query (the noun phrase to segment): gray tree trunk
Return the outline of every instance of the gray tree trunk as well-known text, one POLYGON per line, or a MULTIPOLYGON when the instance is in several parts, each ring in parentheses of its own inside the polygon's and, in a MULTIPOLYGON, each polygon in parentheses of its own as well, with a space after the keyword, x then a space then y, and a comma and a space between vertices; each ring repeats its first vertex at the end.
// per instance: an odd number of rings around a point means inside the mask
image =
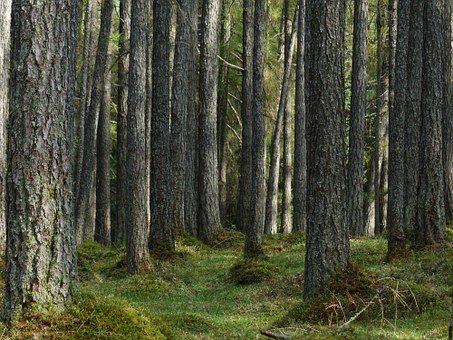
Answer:
POLYGON ((241 114, 242 122, 242 143, 240 169, 239 192, 238 205, 237 209, 238 223, 240 230, 245 231, 250 223, 250 209, 252 181, 252 113, 253 60, 253 0, 244 0, 243 5, 243 44, 242 57, 243 61, 242 84, 242 110, 241 114))
POLYGON ((96 161, 97 128, 105 80, 105 76, 108 68, 107 59, 111 28, 112 24, 113 0, 104 0, 101 12, 101 24, 98 41, 90 104, 85 121, 84 136, 83 159, 81 173, 81 179, 76 202, 75 213, 77 237, 78 241, 83 240, 92 240, 94 229, 91 210, 95 209, 96 203, 95 199, 96 161))
POLYGON ((424 2, 424 21, 423 70, 423 84, 421 106, 422 110, 421 117, 423 133, 421 137, 420 150, 421 171, 420 176, 420 186, 418 194, 418 222, 416 226, 416 232, 415 243, 418 248, 440 242, 446 237, 446 225, 444 199, 444 171, 442 157, 442 121, 444 101, 444 73, 450 71, 444 67, 448 65, 439 56, 439 52, 446 48, 444 36, 439 33, 439 27, 443 27, 445 6, 441 0, 437 2, 424 2))
POLYGON ((408 238, 412 236, 417 219, 417 193, 420 181, 420 159, 421 117, 422 73, 423 51, 423 14, 424 6, 423 2, 417 1, 412 1, 411 8, 411 13, 408 50, 407 73, 407 90, 405 120, 405 140, 404 144, 405 148, 404 168, 405 178, 405 196, 404 219, 405 234, 408 238))
POLYGON ((352 87, 351 110, 348 163, 348 217, 347 224, 349 227, 351 236, 366 236, 365 222, 363 214, 364 208, 363 174, 364 164, 365 128, 366 100, 366 76, 367 42, 368 0, 354 0, 354 26, 353 49, 352 74, 352 87))
POLYGON ((297 53, 296 76, 296 101, 295 124, 295 139, 294 162, 294 199, 293 204, 294 208, 293 217, 293 232, 301 232, 306 230, 307 206, 307 156, 306 133, 305 124, 306 126, 305 78, 304 66, 305 46, 305 0, 299 0, 298 30, 297 43, 298 48, 297 53))
POLYGON ((252 180, 250 208, 250 217, 249 224, 246 229, 246 236, 244 253, 246 257, 253 257, 262 254, 261 236, 264 232, 265 210, 265 204, 266 198, 265 187, 266 145, 265 136, 266 130, 264 116, 264 47, 265 19, 265 0, 256 0, 254 12, 254 37, 253 60, 253 85, 252 114, 252 180))
POLYGON ((73 172, 68 131, 71 125, 68 113, 72 104, 67 95, 73 85, 71 74, 71 50, 73 27, 69 24, 72 13, 71 2, 64 0, 49 0, 37 3, 15 0, 12 7, 12 52, 11 93, 8 149, 7 202, 7 217, 6 284, 3 305, 3 319, 10 323, 27 311, 63 310, 72 300, 77 279, 73 220, 72 179, 73 172), (55 8, 60 8, 57 16, 55 8), (47 53, 36 53, 43 50, 47 53))
POLYGON ((398 14, 396 59, 395 70, 395 88, 394 101, 389 114, 389 197, 388 220, 388 254, 389 258, 400 251, 405 249, 406 243, 404 232, 404 203, 405 199, 404 160, 405 125, 407 89, 407 80, 408 76, 407 67, 407 62, 409 39, 410 15, 410 0, 398 0, 398 14))
POLYGON ((146 212, 147 212, 148 198, 146 178, 146 160, 144 156, 146 151, 145 119, 146 103, 146 80, 147 32, 149 28, 149 6, 146 0, 132 1, 131 8, 131 25, 129 71, 127 126, 126 185, 126 231, 127 269, 130 274, 138 273, 147 269, 149 264, 148 245, 148 228, 146 212))
POLYGON ((445 17, 443 22, 445 26, 443 30, 444 41, 443 54, 444 85, 443 130, 443 154, 445 185, 445 197, 446 219, 451 222, 453 221, 453 127, 452 104, 452 87, 451 76, 452 72, 451 57, 452 50, 451 41, 452 28, 451 17, 451 2, 448 0, 444 0, 444 4, 445 8, 444 13, 445 17))
MULTIPOLYGON (((102 101, 99 116, 99 121, 97 133, 97 155, 96 159, 97 163, 96 190, 96 218, 95 241, 107 246, 111 244, 111 231, 110 208, 110 115, 111 93, 111 71, 107 69, 104 82, 104 91, 102 95, 102 101)), ((111 58, 109 54, 106 65, 110 65, 111 58)))
POLYGON ((11 0, 7 0, 0 3, 0 254, 3 254, 5 250, 6 234, 6 217, 5 213, 6 207, 6 151, 6 133, 8 114, 9 77, 10 63, 10 36, 11 14, 11 0))
MULTIPOLYGON (((291 209, 292 203, 292 129, 292 117, 294 113, 293 107, 294 105, 292 93, 293 93, 293 85, 291 72, 289 77, 288 92, 284 111, 283 134, 283 190, 282 197, 281 220, 280 231, 283 233, 290 233, 292 229, 291 209)), ((298 9, 297 5, 295 11, 295 20, 291 22, 289 7, 289 4, 285 14, 285 58, 289 59, 285 67, 289 67, 292 71, 293 64, 293 51, 296 40, 298 9), (294 38, 292 33, 292 32, 294 32, 294 38)))
POLYGON ((200 71, 200 113, 199 168, 200 173, 199 182, 199 237, 205 241, 209 241, 220 228, 221 226, 219 206, 219 186, 218 167, 217 132, 217 82, 218 64, 217 60, 218 48, 218 40, 217 33, 219 17, 219 0, 212 1, 204 0, 202 10, 201 42, 200 71))
POLYGON ((120 0, 119 38, 118 81, 117 106, 117 156, 116 179, 116 222, 112 226, 112 242, 115 244, 121 244, 125 239, 125 230, 126 220, 125 216, 126 198, 126 175, 127 135, 127 119, 128 81, 129 58, 130 40, 131 14, 131 0, 120 0))
POLYGON ((171 224, 170 213, 171 202, 170 191, 171 178, 170 149, 170 70, 171 64, 170 60, 171 48, 170 44, 172 12, 171 2, 163 0, 156 0, 153 4, 153 57, 152 61, 153 67, 152 87, 153 91, 152 99, 151 132, 151 230, 150 248, 157 250, 174 251, 174 231, 171 224))
POLYGON ((306 52, 307 112, 308 198, 308 212, 304 291, 304 297, 312 297, 320 292, 331 275, 349 265, 350 254, 348 228, 346 222, 346 170, 345 165, 346 155, 345 134, 346 119, 345 114, 344 49, 345 13, 345 3, 333 0, 307 0, 307 31, 306 52))

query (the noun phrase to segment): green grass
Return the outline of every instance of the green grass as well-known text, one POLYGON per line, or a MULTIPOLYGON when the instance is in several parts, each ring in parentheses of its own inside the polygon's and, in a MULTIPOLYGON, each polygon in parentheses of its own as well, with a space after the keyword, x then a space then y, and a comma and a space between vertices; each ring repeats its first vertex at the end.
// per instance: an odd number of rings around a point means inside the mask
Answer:
MULTIPOLYGON (((167 261, 154 260, 152 269, 149 273, 133 277, 127 276, 124 269, 124 249, 107 248, 93 243, 85 244, 79 248, 80 294, 71 310, 62 316, 51 315, 39 318, 32 322, 22 322, 20 327, 8 333, 11 337, 26 337, 36 333, 46 338, 113 338, 234 339, 255 339, 261 330, 289 327, 284 332, 297 338, 318 339, 340 338, 361 339, 377 338, 388 339, 398 339, 447 338, 451 300, 450 294, 453 269, 452 243, 423 252, 412 253, 408 258, 391 264, 385 263, 386 241, 380 238, 352 240, 352 261, 376 281, 382 279, 396 283, 401 287, 409 285, 421 305, 420 312, 403 313, 401 305, 395 317, 394 310, 383 318, 377 314, 365 313, 344 330, 338 330, 344 316, 330 325, 321 319, 308 322, 299 316, 293 318, 288 311, 307 307, 302 301, 304 253, 304 235, 271 236, 264 239, 264 248, 268 258, 257 263, 249 263, 242 260, 243 237, 240 233, 230 232, 219 236, 217 241, 208 246, 186 235, 179 236, 177 244, 178 255, 167 261), (259 279, 246 282, 232 278, 233 266, 240 267, 239 274, 255 275, 257 271, 259 279)), ((323 313, 326 306, 320 303, 315 307, 323 313)))

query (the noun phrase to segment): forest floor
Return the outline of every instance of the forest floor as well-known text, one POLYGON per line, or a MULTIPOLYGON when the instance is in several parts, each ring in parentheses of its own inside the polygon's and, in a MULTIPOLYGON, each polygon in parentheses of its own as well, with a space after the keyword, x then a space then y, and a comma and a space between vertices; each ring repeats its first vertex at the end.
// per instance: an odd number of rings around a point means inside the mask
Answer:
POLYGON ((264 237, 264 246, 267 259, 251 263, 241 262, 243 241, 243 236, 236 232, 224 232, 212 246, 207 246, 192 238, 185 236, 178 237, 177 254, 170 259, 153 259, 153 269, 147 274, 131 277, 125 274, 124 249, 108 248, 92 243, 83 244, 79 248, 80 291, 73 306, 64 315, 52 314, 38 317, 32 314, 12 330, 0 329, 1 337, 73 339, 153 339, 162 338, 185 339, 244 339, 263 338, 259 332, 266 330, 276 334, 283 333, 293 338, 308 339, 348 338, 353 339, 425 339, 447 338, 448 328, 452 315, 450 311, 453 276, 453 255, 452 230, 449 229, 449 243, 421 252, 414 252, 391 264, 385 263, 386 241, 382 238, 351 240, 353 262, 358 270, 373 279, 358 284, 348 279, 347 292, 341 296, 330 291, 322 301, 302 303, 304 255, 304 235, 284 235, 264 237), (351 286, 369 285, 379 287, 379 298, 375 298, 372 290, 358 294, 367 287, 356 288, 351 286), (344 327, 340 327, 364 308, 365 312, 344 327), (239 263, 243 266, 236 266, 235 275, 230 274, 232 266, 239 263), (236 284, 239 282, 256 281, 250 284, 236 284), (311 308, 317 303, 317 309, 311 308))

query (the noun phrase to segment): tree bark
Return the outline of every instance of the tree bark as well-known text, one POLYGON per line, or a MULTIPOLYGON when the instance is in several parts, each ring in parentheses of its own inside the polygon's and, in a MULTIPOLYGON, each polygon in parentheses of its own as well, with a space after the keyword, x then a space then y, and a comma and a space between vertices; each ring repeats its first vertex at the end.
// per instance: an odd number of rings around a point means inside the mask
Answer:
POLYGON ((145 115, 146 107, 146 80, 147 32, 149 28, 149 6, 146 0, 132 1, 131 8, 131 23, 129 73, 127 127, 126 184, 126 233, 127 269, 130 274, 135 274, 147 270, 149 265, 148 244, 148 235, 147 212, 148 198, 146 178, 146 160, 144 156, 146 151, 145 115))
POLYGON ((349 226, 351 236, 366 236, 365 223, 363 214, 364 208, 363 174, 364 164, 365 126, 366 102, 366 78, 367 42, 368 0, 354 0, 354 26, 353 49, 352 76, 352 88, 350 129, 349 144, 348 177, 348 216, 347 225, 349 226))
MULTIPOLYGON (((97 154, 96 199, 96 218, 95 241, 107 246, 111 244, 111 231, 110 208, 110 115, 111 93, 111 72, 107 68, 104 83, 104 89, 99 116, 99 121, 97 133, 97 154)), ((110 65, 111 58, 108 54, 107 61, 107 65, 110 65)))
POLYGON ((238 208, 237 206, 238 225, 241 231, 245 231, 250 224, 251 197, 252 179, 252 109, 253 63, 253 0, 244 0, 243 5, 243 44, 242 57, 243 61, 242 84, 242 110, 241 114, 242 122, 242 143, 240 169, 239 191, 238 208))
POLYGON ((404 232, 404 202, 405 198, 404 163, 404 153, 405 131, 404 126, 405 122, 406 110, 407 79, 408 75, 407 68, 407 62, 409 38, 410 16, 410 0, 400 0, 398 3, 398 15, 396 56, 395 73, 395 92, 394 99, 389 116, 389 189, 388 226, 388 257, 390 258, 396 253, 406 248, 406 242, 404 232))
POLYGON ((156 250, 174 251, 174 231, 171 224, 170 213, 171 202, 170 191, 171 178, 170 149, 170 69, 171 65, 170 58, 171 49, 170 45, 171 25, 171 3, 164 0, 154 0, 153 23, 153 72, 152 83, 153 93, 152 98, 153 102, 151 120, 151 231, 150 248, 156 250))
POLYGON ((128 109, 127 105, 128 95, 128 78, 129 60, 131 16, 131 0, 120 0, 119 40, 118 79, 117 108, 117 156, 116 179, 116 222, 112 227, 112 242, 115 244, 121 244, 125 239, 125 231, 126 219, 125 215, 126 199, 126 169, 127 141, 127 113, 128 109))
POLYGON ((253 257, 262 254, 261 237, 264 231, 265 205, 266 196, 265 191, 265 177, 266 151, 264 109, 264 44, 265 22, 265 0, 256 0, 254 12, 254 37, 253 60, 253 85, 252 114, 252 181, 250 211, 250 222, 246 229, 246 236, 244 253, 246 257, 253 257))
POLYGON ((447 221, 452 222, 453 220, 453 129, 452 106, 452 85, 451 76, 452 72, 451 68, 451 55, 452 51, 451 40, 452 27, 451 20, 451 2, 448 0, 444 0, 444 13, 445 17, 443 21, 444 25, 445 25, 443 30, 444 42, 443 53, 444 87, 443 122, 443 154, 445 185, 445 199, 446 217, 447 221))
POLYGON ((53 310, 62 311, 72 300, 77 279, 73 221, 72 178, 73 173, 68 129, 70 129, 68 92, 72 86, 70 48, 73 29, 70 22, 73 13, 71 3, 65 0, 50 0, 37 3, 27 1, 15 0, 12 7, 12 44, 11 93, 8 149, 7 202, 7 218, 6 285, 3 306, 3 318, 10 324, 27 311, 35 310, 42 311, 53 310))
POLYGON ((96 204, 95 196, 96 162, 96 148, 97 138, 96 138, 99 114, 104 88, 105 76, 107 69, 107 59, 112 21, 113 5, 113 0, 104 0, 101 12, 101 25, 99 34, 92 88, 90 104, 85 123, 83 160, 81 172, 81 181, 77 196, 75 212, 77 236, 77 240, 92 240, 94 228, 90 219, 90 211, 96 204))
POLYGON ((307 0, 307 36, 306 46, 307 104, 308 188, 307 192, 308 202, 308 212, 304 291, 304 296, 308 298, 320 293, 327 281, 334 272, 342 269, 349 265, 350 254, 348 228, 346 224, 346 197, 345 193, 346 177, 345 165, 346 155, 345 134, 346 119, 345 114, 344 49, 345 15, 345 3, 332 0, 307 0))
POLYGON ((423 48, 423 14, 424 6, 423 2, 417 1, 412 1, 408 49, 407 72, 407 90, 405 120, 404 129, 405 127, 405 157, 404 159, 405 187, 404 225, 406 237, 412 237, 417 218, 417 193, 420 182, 420 170, 421 112, 422 78, 423 48))
POLYGON ((201 43, 201 58, 200 81, 200 114, 199 169, 200 173, 199 184, 199 195, 200 202, 199 209, 199 236, 202 240, 207 241, 211 240, 214 235, 221 227, 219 205, 219 196, 217 134, 217 82, 218 64, 217 60, 218 48, 218 40, 217 33, 219 17, 219 0, 212 1, 204 0, 202 10, 201 43))
POLYGON ((5 250, 6 234, 6 217, 5 213, 6 209, 6 162, 6 132, 8 116, 8 107, 10 59, 10 36, 11 14, 11 0, 7 0, 0 3, 0 254, 3 254, 5 250))
POLYGON ((444 68, 448 65, 443 62, 443 58, 439 58, 439 52, 446 48, 444 36, 439 33, 439 27, 444 27, 443 23, 445 6, 443 2, 424 2, 423 53, 423 84, 421 105, 422 111, 421 117, 423 132, 420 145, 421 164, 420 185, 418 196, 418 222, 416 226, 416 232, 415 243, 418 248, 440 242, 446 237, 446 225, 444 199, 444 171, 442 157, 442 120, 444 100, 444 73, 450 71, 444 68))

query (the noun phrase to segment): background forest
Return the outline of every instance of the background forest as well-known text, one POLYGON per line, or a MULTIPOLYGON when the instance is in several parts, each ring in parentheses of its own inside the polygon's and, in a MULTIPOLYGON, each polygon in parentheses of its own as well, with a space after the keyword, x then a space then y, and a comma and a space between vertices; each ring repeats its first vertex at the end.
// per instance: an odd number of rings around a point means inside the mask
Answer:
POLYGON ((38 0, 0 0, 0 250, 7 255, 1 260, 2 338, 163 339, 305 338, 309 339, 446 338, 453 330, 452 306, 453 260, 453 150, 451 1, 385 0, 38 0))

